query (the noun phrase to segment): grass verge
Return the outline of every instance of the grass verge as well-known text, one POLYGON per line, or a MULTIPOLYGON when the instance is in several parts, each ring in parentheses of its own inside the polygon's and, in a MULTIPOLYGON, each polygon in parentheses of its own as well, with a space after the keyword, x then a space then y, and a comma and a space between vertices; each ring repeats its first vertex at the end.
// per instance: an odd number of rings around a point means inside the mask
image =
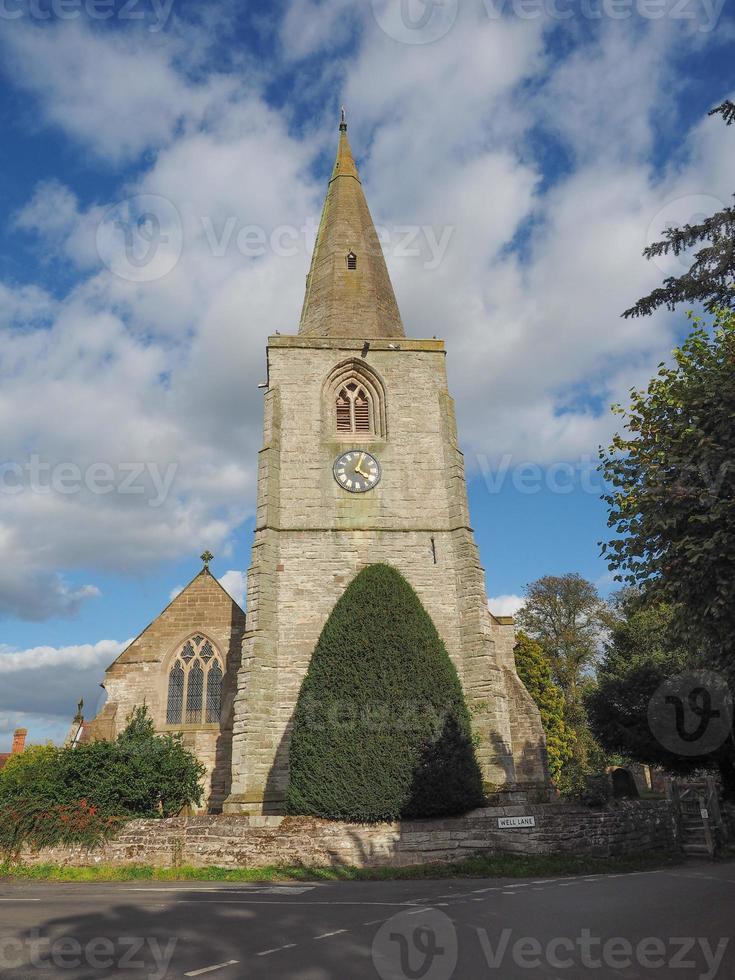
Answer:
POLYGON ((161 868, 145 865, 69 867, 50 864, 28 865, 0 865, 0 880, 32 880, 70 882, 100 882, 150 880, 165 881, 283 882, 296 881, 337 881, 402 880, 448 878, 511 878, 561 876, 633 872, 681 864, 681 857, 659 853, 645 853, 618 857, 606 857, 586 855, 562 855, 528 856, 505 855, 469 857, 459 862, 399 867, 361 868, 346 866, 333 867, 281 866, 229 869, 214 867, 199 868, 188 866, 161 868))

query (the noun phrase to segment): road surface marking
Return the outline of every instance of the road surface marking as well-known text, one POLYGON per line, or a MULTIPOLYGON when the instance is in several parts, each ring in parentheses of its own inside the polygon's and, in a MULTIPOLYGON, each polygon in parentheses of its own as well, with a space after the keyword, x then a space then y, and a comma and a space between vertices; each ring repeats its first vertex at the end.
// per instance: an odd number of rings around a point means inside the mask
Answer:
POLYGON ((314 890, 316 886, 293 887, 289 886, 258 886, 250 888, 195 888, 183 886, 179 887, 147 888, 137 886, 123 889, 125 891, 134 891, 150 893, 177 893, 182 891, 194 894, 221 894, 225 895, 238 894, 254 894, 299 895, 314 890))
POLYGON ((415 903, 397 902, 375 902, 353 901, 316 901, 312 902, 302 901, 257 900, 241 899, 216 899, 212 900, 202 899, 178 899, 175 904, 240 904, 249 905, 258 904, 266 906, 284 905, 289 906, 353 906, 366 907, 375 906, 399 908, 413 908, 415 903))
POLYGON ((717 877, 700 873, 694 873, 688 874, 671 872, 670 874, 675 877, 685 878, 691 880, 708 880, 723 883, 728 883, 735 884, 735 880, 717 877))
POLYGON ((332 932, 326 933, 312 938, 315 940, 320 940, 333 937, 342 934, 349 932, 347 929, 341 929, 332 932))
POLYGON ((294 943, 288 944, 275 948, 263 951, 255 954, 259 956, 264 956, 284 950, 295 947, 297 945, 294 943))
POLYGON ((187 977, 194 977, 213 972, 239 963, 237 960, 230 960, 230 961, 188 972, 184 974, 187 977))
POLYGON ((0 898, 0 902, 39 902, 42 900, 39 898, 0 898))

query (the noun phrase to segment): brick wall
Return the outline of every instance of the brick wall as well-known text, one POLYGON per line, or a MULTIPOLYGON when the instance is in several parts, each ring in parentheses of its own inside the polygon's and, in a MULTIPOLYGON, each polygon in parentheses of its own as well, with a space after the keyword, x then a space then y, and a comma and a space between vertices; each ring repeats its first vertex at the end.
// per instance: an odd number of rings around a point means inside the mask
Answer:
POLYGON ((160 867, 183 865, 233 868, 283 865, 380 867, 454 861, 473 854, 511 853, 533 855, 560 853, 611 855, 678 850, 671 807, 667 801, 635 801, 595 810, 560 804, 485 808, 451 819, 367 825, 341 823, 300 817, 221 815, 133 821, 111 842, 93 851, 77 847, 47 849, 38 854, 23 856, 28 863, 55 863, 82 866, 101 864, 148 864, 160 867), (535 828, 498 829, 498 817, 532 815, 537 819, 535 828))

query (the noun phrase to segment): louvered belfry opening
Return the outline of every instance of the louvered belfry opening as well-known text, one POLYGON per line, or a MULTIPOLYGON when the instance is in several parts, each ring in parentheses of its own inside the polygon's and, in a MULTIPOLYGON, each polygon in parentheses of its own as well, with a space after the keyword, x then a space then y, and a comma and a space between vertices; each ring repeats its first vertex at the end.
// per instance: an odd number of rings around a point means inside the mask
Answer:
POLYGON ((347 266, 348 270, 357 270, 357 257, 354 252, 350 252, 347 256, 347 266))
POLYGON ((336 400, 336 421, 337 431, 342 433, 373 434, 371 403, 370 397, 363 386, 358 385, 356 381, 351 381, 339 390, 336 400))
POLYGON ((168 677, 168 689, 166 719, 167 725, 179 725, 198 726, 218 723, 220 718, 224 669, 222 658, 212 642, 200 633, 184 641, 176 652, 168 677))
POLYGON ((385 384, 375 370, 361 358, 352 357, 336 365, 325 379, 323 385, 325 420, 331 434, 345 438, 358 437, 366 440, 383 439, 387 437, 385 384))
POLYGON ((343 388, 339 393, 336 400, 336 421, 337 431, 347 433, 351 431, 352 424, 351 419, 351 404, 347 394, 346 389, 343 388))

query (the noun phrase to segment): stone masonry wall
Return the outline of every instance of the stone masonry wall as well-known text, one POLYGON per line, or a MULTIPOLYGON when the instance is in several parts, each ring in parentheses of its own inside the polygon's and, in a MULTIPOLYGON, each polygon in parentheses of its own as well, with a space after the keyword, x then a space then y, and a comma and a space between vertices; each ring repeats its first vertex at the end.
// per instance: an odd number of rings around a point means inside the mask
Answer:
POLYGON ((455 861, 471 855, 508 853, 537 855, 557 853, 611 855, 678 850, 672 809, 667 801, 635 801, 595 810, 560 804, 498 807, 477 810, 459 818, 366 825, 341 823, 302 817, 255 816, 200 816, 130 822, 113 842, 92 850, 77 847, 53 848, 23 856, 28 863, 57 863, 77 866, 147 864, 159 867, 186 866, 235 868, 280 865, 381 867, 455 861), (537 820, 535 828, 498 829, 498 817, 531 815, 537 820))
POLYGON ((292 715, 307 666, 325 621, 352 578, 365 566, 379 561, 393 565, 408 579, 432 618, 459 673, 478 738, 477 755, 487 784, 492 787, 545 782, 543 733, 537 709, 516 679, 512 648, 512 627, 489 616, 484 576, 469 520, 462 454, 458 446, 453 402, 448 392, 442 341, 401 340, 399 348, 391 350, 387 341, 373 341, 364 359, 385 390, 386 437, 337 434, 334 419, 334 395, 326 381, 344 361, 362 362, 362 342, 277 336, 269 338, 269 385, 264 412, 264 443, 259 460, 257 524, 248 583, 248 622, 236 701, 233 743, 233 791, 224 812, 280 813, 288 778, 288 756, 292 715), (376 456, 382 465, 382 481, 369 493, 349 494, 333 480, 332 463, 340 453, 357 445, 376 456))
POLYGON ((236 676, 239 669, 242 639, 245 627, 245 615, 206 568, 196 576, 169 605, 126 649, 106 671, 104 684, 109 699, 89 727, 90 738, 114 738, 122 731, 133 708, 145 703, 158 733, 181 731, 186 747, 194 753, 206 769, 204 807, 220 808, 230 789, 231 775, 232 708, 236 676), (168 725, 166 719, 168 676, 172 656, 184 640, 198 632, 207 636, 218 649, 225 663, 222 712, 219 724, 168 725))

